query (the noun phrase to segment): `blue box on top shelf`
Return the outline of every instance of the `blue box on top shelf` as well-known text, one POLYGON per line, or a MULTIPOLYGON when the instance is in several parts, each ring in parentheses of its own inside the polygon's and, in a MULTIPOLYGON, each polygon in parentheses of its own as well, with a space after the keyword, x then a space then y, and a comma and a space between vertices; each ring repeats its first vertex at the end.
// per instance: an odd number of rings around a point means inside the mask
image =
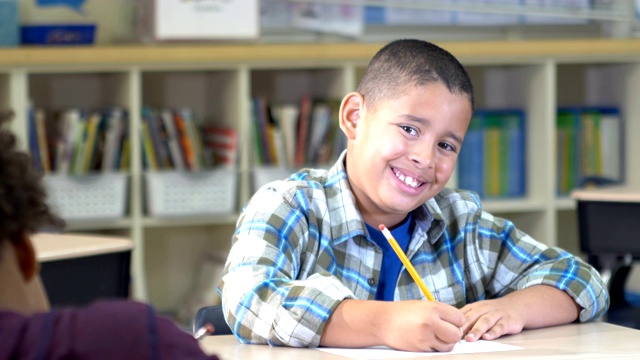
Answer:
POLYGON ((73 25, 71 24, 54 24, 50 25, 23 25, 21 28, 22 44, 31 45, 85 45, 94 43, 95 31, 96 26, 92 24, 73 25))
POLYGON ((19 20, 18 11, 18 0, 0 0, 0 47, 5 46, 17 46, 20 42, 19 20))

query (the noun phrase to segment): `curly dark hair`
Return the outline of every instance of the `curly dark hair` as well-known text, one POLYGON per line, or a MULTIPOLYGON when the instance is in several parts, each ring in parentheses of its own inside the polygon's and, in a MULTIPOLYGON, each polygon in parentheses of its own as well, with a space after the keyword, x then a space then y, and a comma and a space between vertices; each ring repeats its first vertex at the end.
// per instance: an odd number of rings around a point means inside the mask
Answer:
POLYGON ((24 233, 31 234, 47 226, 62 227, 64 222, 54 214, 46 202, 46 192, 42 182, 42 174, 34 168, 29 154, 17 148, 17 138, 8 128, 6 123, 13 118, 13 112, 1 112, 0 117, 0 241, 19 241, 24 233))

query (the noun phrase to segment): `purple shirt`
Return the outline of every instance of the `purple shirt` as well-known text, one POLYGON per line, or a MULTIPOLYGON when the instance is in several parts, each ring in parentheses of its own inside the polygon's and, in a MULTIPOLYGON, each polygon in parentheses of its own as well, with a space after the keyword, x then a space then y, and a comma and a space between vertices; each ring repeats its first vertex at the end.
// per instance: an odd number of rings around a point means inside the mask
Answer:
POLYGON ((87 307, 75 309, 69 308, 54 309, 50 312, 37 314, 27 317, 10 311, 0 311, 0 360, 11 359, 60 359, 64 358, 83 359, 219 359, 214 355, 205 355, 193 336, 177 327, 170 319, 156 314, 151 306, 133 301, 115 300, 97 302, 87 307))

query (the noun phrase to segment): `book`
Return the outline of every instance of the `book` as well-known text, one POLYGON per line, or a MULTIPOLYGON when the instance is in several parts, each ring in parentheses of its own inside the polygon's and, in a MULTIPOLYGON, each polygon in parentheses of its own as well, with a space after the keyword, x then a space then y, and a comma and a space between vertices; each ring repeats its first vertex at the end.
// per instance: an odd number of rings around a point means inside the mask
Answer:
POLYGON ((500 171, 501 149, 501 127, 502 125, 501 118, 497 115, 490 113, 485 116, 483 125, 484 145, 484 172, 485 196, 490 197, 495 197, 500 195, 501 182, 500 171))
POLYGON ((28 112, 28 120, 29 126, 28 137, 28 146, 34 168, 42 170, 41 154, 39 148, 38 135, 37 131, 36 116, 34 107, 32 103, 29 103, 28 112))
POLYGON ((201 170, 203 167, 203 144, 200 129, 198 125, 195 120, 193 112, 189 109, 182 109, 183 119, 185 119, 186 128, 193 155, 193 165, 192 170, 201 170))
POLYGON ((507 144, 504 155, 508 158, 504 163, 509 172, 506 180, 506 196, 511 197, 519 197, 525 195, 526 187, 526 148, 524 132, 525 116, 523 111, 514 110, 505 113, 503 119, 503 130, 505 134, 505 146, 507 144))
POLYGON ((77 128, 72 141, 74 145, 73 156, 70 166, 70 174, 77 175, 82 175, 82 168, 84 163, 85 153, 87 134, 87 118, 85 112, 81 112, 78 123, 77 128))
POLYGON ((256 137, 256 145, 258 148, 256 154, 260 164, 270 165, 275 163, 275 152, 269 132, 270 132, 270 121, 266 102, 264 98, 260 96, 256 96, 253 100, 253 118, 255 127, 254 130, 254 134, 256 137))
POLYGON ((300 101, 300 108, 296 141, 296 149, 293 167, 300 168, 306 163, 306 150, 308 138, 309 127, 311 112, 311 105, 312 107, 311 98, 307 95, 303 95, 300 101))
POLYGON ((143 149, 144 157, 146 165, 147 170, 155 171, 158 170, 158 164, 156 158, 155 150, 153 145, 149 128, 148 122, 143 121, 141 125, 141 132, 143 149))
POLYGON ((557 151, 557 166, 558 170, 557 179, 557 191, 559 195, 567 195, 577 184, 577 177, 579 173, 579 158, 577 149, 579 144, 578 133, 579 125, 578 127, 579 114, 574 110, 566 109, 562 109, 557 112, 556 123, 557 151))
POLYGON ((484 112, 476 110, 471 120, 461 149, 458 158, 458 186, 459 188, 476 192, 480 197, 484 197, 484 147, 483 122, 484 112))
POLYGON ((317 164, 321 154, 322 146, 326 141, 327 133, 330 127, 332 119, 332 107, 328 104, 319 102, 313 105, 313 106, 309 128, 307 148, 307 162, 313 164, 317 164))
POLYGON ((105 138, 104 145, 103 156, 101 164, 101 171, 104 173, 110 173, 117 169, 116 164, 116 157, 120 146, 122 129, 123 115, 122 109, 114 108, 109 111, 105 119, 106 124, 104 138, 105 138))
POLYGON ((621 132, 622 128, 620 114, 617 108, 606 108, 601 110, 600 123, 600 143, 602 166, 601 176, 607 179, 615 181, 622 181, 623 175, 622 169, 623 159, 622 155, 623 151, 622 133, 621 132))
POLYGON ((285 152, 285 156, 281 159, 279 157, 279 164, 285 167, 289 167, 293 166, 295 159, 298 120, 299 116, 299 108, 297 104, 287 103, 289 104, 279 104, 271 107, 271 111, 272 115, 276 122, 282 136, 282 139, 285 152))
POLYGON ((190 111, 186 109, 182 109, 179 111, 174 112, 174 121, 175 125, 180 141, 180 146, 182 151, 185 164, 185 169, 190 170, 196 169, 197 165, 196 160, 196 156, 190 135, 188 128, 189 127, 188 123, 190 116, 190 111))
POLYGON ((61 117, 63 118, 64 127, 62 156, 58 164, 57 174, 69 174, 71 170, 71 164, 73 163, 74 153, 77 149, 76 146, 76 140, 79 124, 81 120, 81 112, 77 109, 68 109, 62 113, 61 117))
POLYGON ((179 134, 174 121, 174 114, 170 110, 166 109, 161 111, 160 116, 164 125, 167 135, 167 140, 169 151, 171 157, 171 161, 175 170, 184 171, 185 169, 185 163, 184 154, 182 153, 180 141, 180 134, 179 134))
POLYGON ((35 121, 37 141, 38 144, 37 147, 39 154, 41 169, 45 174, 49 174, 51 171, 51 163, 49 155, 48 142, 46 127, 46 117, 44 109, 35 109, 35 121))
POLYGON ((143 108, 143 109, 143 121, 147 123, 149 134, 154 151, 158 168, 159 169, 168 169, 172 168, 172 165, 167 142, 166 133, 162 124, 159 120, 158 112, 147 107, 143 108))

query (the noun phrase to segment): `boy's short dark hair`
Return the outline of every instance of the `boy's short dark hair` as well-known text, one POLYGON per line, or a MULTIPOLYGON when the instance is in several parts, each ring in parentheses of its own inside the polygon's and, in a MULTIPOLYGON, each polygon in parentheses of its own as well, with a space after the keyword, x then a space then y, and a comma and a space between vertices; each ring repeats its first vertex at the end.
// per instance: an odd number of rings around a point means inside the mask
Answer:
POLYGON ((455 57, 447 51, 432 43, 423 40, 409 39, 399 39, 391 42, 379 50, 370 62, 357 90, 363 96, 369 107, 375 108, 381 100, 394 99, 405 94, 410 85, 420 86, 434 82, 441 82, 454 94, 466 94, 469 98, 473 110, 474 104, 473 89, 471 81, 465 69, 455 57))
POLYGON ((25 152, 17 149, 17 138, 7 127, 7 123, 14 115, 10 112, 0 112, 0 242, 8 240, 13 241, 19 241, 24 233, 33 233, 48 225, 62 226, 63 222, 53 213, 46 202, 46 193, 41 180, 42 174, 33 167, 30 156, 25 152))

